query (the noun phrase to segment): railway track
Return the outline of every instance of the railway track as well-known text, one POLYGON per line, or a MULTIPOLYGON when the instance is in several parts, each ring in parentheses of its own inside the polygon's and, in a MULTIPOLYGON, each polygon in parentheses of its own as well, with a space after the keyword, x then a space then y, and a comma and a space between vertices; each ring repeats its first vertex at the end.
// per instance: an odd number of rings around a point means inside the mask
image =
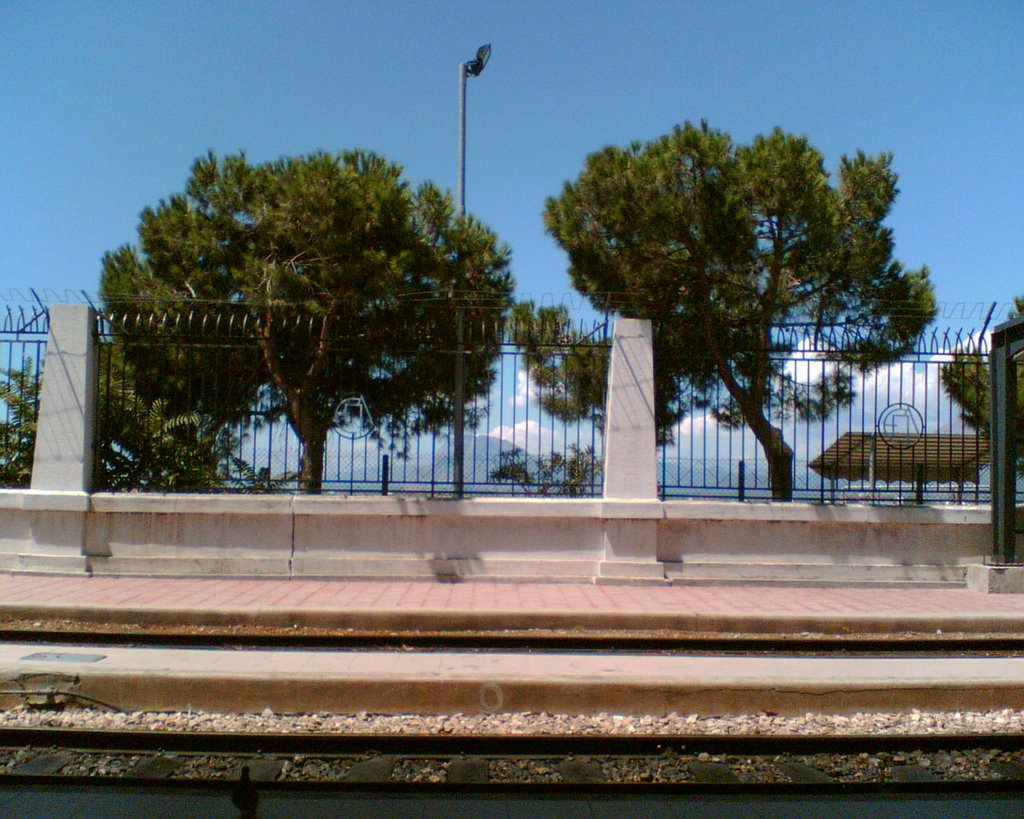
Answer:
POLYGON ((236 780, 244 764, 263 788, 358 786, 392 790, 443 790, 454 785, 475 791, 672 791, 713 790, 733 792, 976 792, 1024 795, 1024 737, 1009 734, 864 736, 534 736, 254 734, 97 731, 0 728, 0 785, 116 782, 140 787, 161 784, 227 783, 236 780))
MULTIPOLYGON (((451 794, 597 798, 617 794, 629 799, 655 795, 684 799, 706 794, 755 797, 790 794, 829 797, 854 794, 884 797, 916 794, 939 798, 1016 799, 1024 793, 1024 737, 1017 733, 889 735, 627 734, 560 735, 489 734, 253 733, 0 727, 0 788, 119 788, 142 794, 146 789, 227 790, 247 765, 260 790, 279 794, 364 792, 437 796, 451 794)), ((778 636, 550 632, 408 633, 312 633, 122 629, 48 629, 39 627, 0 629, 0 642, 48 644, 72 651, 114 646, 349 651, 470 651, 852 656, 1018 656, 1024 654, 1024 639, 1010 635, 778 636)))

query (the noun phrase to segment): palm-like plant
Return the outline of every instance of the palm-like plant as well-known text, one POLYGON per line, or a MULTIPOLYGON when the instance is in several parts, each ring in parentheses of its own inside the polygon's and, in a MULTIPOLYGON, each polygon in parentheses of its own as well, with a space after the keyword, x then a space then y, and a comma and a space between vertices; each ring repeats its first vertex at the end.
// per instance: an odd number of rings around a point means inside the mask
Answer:
POLYGON ((30 483, 37 424, 40 384, 37 370, 32 359, 25 358, 20 368, 3 371, 0 380, 0 468, 0 486, 13 487, 27 487, 30 483))

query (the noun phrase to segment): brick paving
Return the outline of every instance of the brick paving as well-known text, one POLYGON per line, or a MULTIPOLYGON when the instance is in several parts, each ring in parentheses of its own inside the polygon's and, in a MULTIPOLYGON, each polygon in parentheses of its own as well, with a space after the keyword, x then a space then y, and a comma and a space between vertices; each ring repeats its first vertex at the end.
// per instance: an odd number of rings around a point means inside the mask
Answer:
POLYGON ((614 627, 617 617, 628 617, 632 626, 646 615, 652 627, 676 618, 689 618, 690 627, 702 623, 709 628, 779 619, 800 622, 811 631, 815 621, 834 624, 843 622, 918 623, 924 628, 933 620, 937 627, 983 628, 986 624, 1000 630, 1024 630, 1024 595, 987 595, 962 589, 926 588, 835 588, 768 586, 640 586, 618 585, 406 581, 282 580, 28 575, 0 573, 0 610, 50 612, 112 610, 155 613, 168 612, 196 617, 213 612, 243 613, 255 618, 272 613, 323 616, 329 614, 448 615, 456 627, 459 614, 479 618, 494 617, 496 622, 515 616, 520 627, 529 616, 559 615, 614 627))

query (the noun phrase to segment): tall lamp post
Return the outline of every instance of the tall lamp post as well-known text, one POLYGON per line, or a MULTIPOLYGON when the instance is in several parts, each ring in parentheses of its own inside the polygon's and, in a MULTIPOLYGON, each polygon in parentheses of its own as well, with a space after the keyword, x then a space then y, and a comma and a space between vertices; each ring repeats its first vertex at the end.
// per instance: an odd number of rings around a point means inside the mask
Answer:
POLYGON ((466 97, 467 77, 480 75, 489 60, 491 52, 491 44, 485 44, 478 49, 474 59, 459 64, 459 129, 458 152, 459 165, 458 180, 458 205, 460 214, 465 215, 465 146, 466 124, 466 97))
MULTIPOLYGON (((464 497, 464 372, 465 368, 464 333, 464 307, 461 294, 456 294, 456 357, 454 395, 453 448, 454 466, 453 473, 454 493, 457 498, 464 497)), ((478 49, 474 59, 459 64, 459 111, 458 168, 458 209, 460 215, 465 215, 465 145, 466 123, 466 95, 467 77, 480 75, 489 60, 491 51, 491 44, 485 44, 478 49)))

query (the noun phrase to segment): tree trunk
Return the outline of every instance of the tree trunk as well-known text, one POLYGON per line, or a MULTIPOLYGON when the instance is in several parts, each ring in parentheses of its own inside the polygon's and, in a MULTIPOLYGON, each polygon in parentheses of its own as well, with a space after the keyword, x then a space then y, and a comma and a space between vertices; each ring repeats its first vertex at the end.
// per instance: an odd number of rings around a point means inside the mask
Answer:
POLYGON ((305 401, 300 398, 293 406, 293 412, 297 417, 291 422, 302 444, 302 452, 298 481, 300 492, 307 494, 320 494, 322 490, 323 471, 326 429, 315 416, 315 409, 307 406, 305 401))
POLYGON ((322 490, 323 467, 325 442, 323 435, 314 434, 308 437, 300 435, 303 443, 303 449, 300 467, 299 482, 300 491, 305 494, 320 494, 322 490))
POLYGON ((747 422, 764 451, 767 461, 773 501, 791 501, 793 496, 793 469, 794 453, 791 447, 785 442, 781 430, 775 427, 763 417, 748 418, 747 422))
POLYGON ((762 353, 758 353, 754 371, 755 377, 749 379, 749 387, 745 388, 732 371, 729 359, 723 354, 716 340, 716 332, 711 319, 710 303, 704 312, 705 330, 708 348, 714 361, 717 372, 729 393, 739 406, 743 418, 760 444, 768 462, 772 499, 776 501, 791 501, 793 494, 793 469, 794 453, 783 437, 782 430, 772 425, 764 411, 764 388, 771 373, 770 363, 767 356, 770 338, 770 321, 762 321, 760 333, 762 353))
POLYGON ((793 467, 794 455, 793 450, 780 438, 778 448, 764 447, 768 463, 772 494, 772 499, 778 501, 793 501, 793 467))

